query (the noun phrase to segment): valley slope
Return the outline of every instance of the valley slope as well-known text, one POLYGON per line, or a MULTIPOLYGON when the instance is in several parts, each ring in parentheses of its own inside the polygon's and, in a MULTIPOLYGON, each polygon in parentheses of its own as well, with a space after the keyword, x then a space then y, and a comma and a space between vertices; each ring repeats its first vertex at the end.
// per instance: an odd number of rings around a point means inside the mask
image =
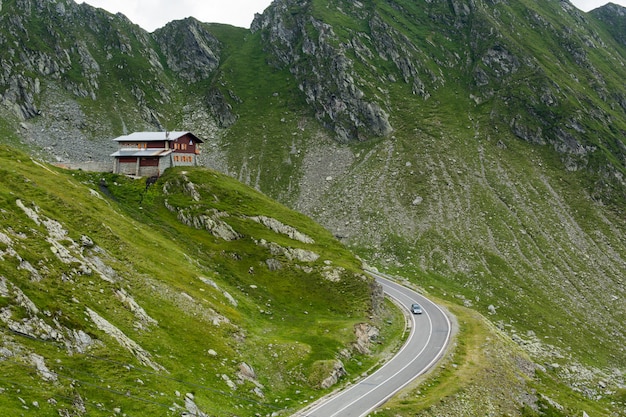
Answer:
POLYGON ((381 288, 361 270, 361 263, 325 230, 301 214, 289 210, 221 173, 204 169, 170 170, 154 184, 117 176, 73 172, 44 165, 4 145, 0 149, 2 181, 0 185, 0 343, 0 414, 57 415, 225 415, 290 414, 324 392, 346 374, 351 378, 368 369, 403 329, 403 321, 383 305, 381 288), (381 320, 390 320, 398 325, 381 327, 381 320))
MULTIPOLYGON (((34 156, 73 167, 109 166, 114 136, 137 130, 190 130, 205 140, 203 163, 249 185, 318 221, 355 253, 381 269, 407 278, 428 293, 482 314, 487 319, 488 341, 499 333, 515 344, 503 343, 502 352, 526 352, 533 371, 520 365, 530 384, 512 394, 485 394, 462 384, 441 402, 453 416, 459 393, 466 393, 471 404, 482 404, 481 416, 512 403, 517 414, 527 403, 536 405, 523 412, 541 413, 535 389, 565 407, 564 415, 578 413, 582 404, 595 404, 603 415, 619 414, 623 408, 626 331, 625 283, 626 269, 626 141, 626 47, 623 40, 624 8, 612 4, 585 14, 566 1, 500 0, 401 1, 277 0, 254 20, 250 30, 189 20, 175 21, 149 35, 123 17, 67 1, 4 1, 0 16, 2 22, 1 129, 12 146, 29 146, 34 156)), ((406 413, 434 413, 425 402, 416 401, 406 413)))

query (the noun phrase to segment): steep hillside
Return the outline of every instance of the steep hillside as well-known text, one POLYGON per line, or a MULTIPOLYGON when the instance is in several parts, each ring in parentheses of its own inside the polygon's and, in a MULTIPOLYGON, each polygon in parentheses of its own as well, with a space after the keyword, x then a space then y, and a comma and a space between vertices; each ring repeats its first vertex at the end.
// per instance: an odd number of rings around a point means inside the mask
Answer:
POLYGON ((401 331, 404 322, 386 314, 379 288, 360 270, 360 263, 321 227, 220 173, 206 170, 172 171, 150 186, 143 180, 54 169, 2 145, 0 152, 2 181, 0 187, 0 415, 186 415, 251 415, 289 414, 347 374, 351 379, 370 367, 385 345, 378 343, 401 331), (375 316, 397 324, 382 329, 375 316))
POLYGON ((558 152, 568 170, 587 169, 595 173, 604 193, 606 184, 623 199, 625 148, 623 141, 626 112, 623 78, 626 49, 602 33, 599 25, 566 2, 556 1, 479 2, 447 1, 421 2, 342 2, 277 0, 251 27, 260 32, 274 65, 289 69, 319 120, 343 141, 360 140, 402 132, 402 126, 416 119, 428 119, 431 113, 446 108, 448 126, 463 127, 474 118, 492 135, 511 133, 530 143, 549 145, 558 152))
MULTIPOLYGON (((211 36, 204 25, 192 19, 172 24, 152 36, 120 14, 112 15, 83 3, 79 5, 71 0, 48 1, 13 0, 3 2, 0 12, 0 104, 0 114, 15 128, 19 126, 19 136, 46 158, 61 163, 75 163, 93 162, 92 166, 108 168, 108 157, 115 149, 109 138, 139 130, 163 130, 189 123, 205 132, 214 130, 218 122, 226 122, 210 115, 224 113, 226 105, 215 90, 207 89, 206 80, 228 54, 227 48, 211 36)), ((245 30, 217 25, 215 29, 227 39, 233 31, 241 39, 245 30)))
MULTIPOLYGON (((4 0, 0 12, 0 128, 5 142, 30 147, 34 156, 71 165, 92 160, 110 168, 111 138, 129 131, 162 128, 192 131, 204 139, 203 162, 314 218, 356 253, 375 266, 410 279, 425 291, 483 314, 500 333, 523 349, 542 375, 554 378, 555 404, 567 403, 572 392, 598 407, 597 413, 622 415, 626 336, 626 183, 626 47, 623 39, 624 7, 609 5, 590 13, 580 12, 566 0, 369 0, 278 0, 252 23, 252 31, 186 19, 148 34, 124 18, 66 0, 4 0)), ((504 399, 496 388, 488 392, 474 391, 467 401, 482 402, 485 415, 511 402, 521 414, 525 396, 504 399)), ((433 415, 463 415, 452 398, 447 414, 437 408, 433 415)), ((451 396, 469 395, 462 383, 451 396)), ((490 363, 508 364, 518 361, 499 358, 490 363)), ((561 414, 581 413, 574 405, 561 414)), ((502 352, 515 351, 505 340, 502 352)))
MULTIPOLYGON (((279 131, 260 132, 250 116, 231 128, 218 150, 226 153, 230 165, 220 168, 315 217, 364 257, 403 276, 413 276, 420 286, 480 311, 521 346, 541 365, 549 364, 550 373, 590 398, 607 400, 624 385, 625 306, 626 238, 624 219, 625 164, 624 49, 606 33, 606 26, 563 2, 275 2, 251 27, 268 53, 273 72, 289 71, 313 113, 292 108, 273 114, 291 96, 276 83, 259 100, 272 105, 262 111, 263 128, 280 119, 279 131), (316 130, 311 115, 333 133, 316 130)), ((491 392, 466 390, 466 401, 493 410, 516 399, 501 400, 496 388, 491 392)), ((245 73, 235 72, 226 61, 223 72, 235 94, 245 73)), ((453 402, 448 415, 465 415, 453 402)), ((440 408, 431 415, 446 415, 440 408)))
POLYGON ((609 3, 604 6, 596 9, 590 12, 596 18, 606 24, 606 30, 612 34, 619 43, 626 46, 626 9, 612 3, 609 3))
MULTIPOLYGON (((363 256, 404 276, 415 276, 418 283, 481 310, 523 345, 541 362, 557 359, 565 364, 589 366, 590 374, 610 375, 617 387, 623 383, 626 308, 623 303, 626 250, 624 185, 626 109, 622 104, 625 50, 607 34, 607 26, 563 1, 481 2, 368 2, 276 1, 253 25, 275 68, 290 71, 317 119, 337 134, 342 144, 312 128, 306 112, 288 111, 282 122, 287 135, 264 135, 238 131, 236 125, 226 134, 223 149, 231 158, 230 173, 267 191, 320 221, 363 256), (289 177, 272 178, 267 174, 288 173, 289 177)), ((597 392, 596 382, 566 370, 562 375, 597 392)))

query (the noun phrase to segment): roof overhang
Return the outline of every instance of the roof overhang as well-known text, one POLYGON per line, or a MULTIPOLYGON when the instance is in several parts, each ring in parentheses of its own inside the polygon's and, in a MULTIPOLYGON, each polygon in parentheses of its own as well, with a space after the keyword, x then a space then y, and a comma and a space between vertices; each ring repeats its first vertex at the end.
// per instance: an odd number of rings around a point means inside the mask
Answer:
POLYGON ((148 149, 144 150, 120 150, 110 155, 113 157, 163 157, 168 155, 172 153, 172 150, 167 150, 159 149, 153 150, 148 149))
POLYGON ((186 135, 190 136, 195 143, 204 143, 203 141, 192 133, 187 131, 173 131, 169 132, 135 132, 129 135, 120 136, 112 140, 119 142, 143 142, 166 141, 174 141, 186 135))

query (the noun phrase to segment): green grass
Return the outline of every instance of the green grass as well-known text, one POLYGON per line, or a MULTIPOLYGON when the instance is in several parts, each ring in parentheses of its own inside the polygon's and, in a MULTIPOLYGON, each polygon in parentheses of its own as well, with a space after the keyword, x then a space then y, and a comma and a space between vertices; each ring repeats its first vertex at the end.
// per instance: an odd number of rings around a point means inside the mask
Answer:
MULTIPOLYGON (((11 332, 5 322, 0 328, 12 354, 1 361, 4 393, 0 405, 3 414, 19 408, 18 391, 40 415, 54 415, 59 408, 76 409, 78 395, 91 415, 109 415, 116 407, 131 415, 170 415, 170 404, 184 402, 176 393, 194 392, 198 406, 216 415, 254 415, 257 411, 295 410, 322 393, 317 390, 318 364, 332 360, 354 340, 354 324, 368 322, 371 312, 370 279, 366 279, 359 262, 322 227, 236 181, 217 172, 203 169, 170 170, 148 189, 144 181, 113 175, 61 170, 36 163, 12 148, 0 147, 4 181, 0 187, 0 231, 11 240, 1 245, 4 259, 0 266, 0 276, 7 278, 8 295, 0 298, 12 321, 40 320, 61 334, 63 341, 70 337, 69 331, 83 331, 97 342, 82 352, 68 352, 65 344, 40 334, 34 338, 11 332), (227 242, 181 223, 164 205, 168 204, 198 214, 216 211, 230 213, 224 219, 243 236, 237 241, 227 242), (150 360, 168 372, 150 369, 88 318, 87 307, 111 323, 150 355, 150 360), (311 272, 305 272, 284 256, 273 254, 257 243, 261 238, 286 247, 299 247, 317 252, 321 259, 310 264, 311 272), (276 233, 247 218, 259 215, 271 216, 313 238, 315 243, 307 245, 276 233), (244 362, 255 368, 266 398, 257 397, 250 382, 243 383, 235 393, 227 386, 223 374, 235 381, 239 364, 244 362), (49 218, 67 230, 60 242, 75 259, 67 264, 54 255, 47 240, 49 218), (28 354, 37 352, 59 379, 54 387, 42 380, 28 354), (339 282, 327 281, 319 272, 327 264, 344 269, 339 282), (136 309, 119 297, 121 291, 135 301, 155 322, 143 322, 136 309), (182 190, 184 182, 194 182, 202 198, 197 202, 182 190), (17 288, 37 307, 37 311, 17 305, 17 288), (37 213, 39 224, 28 218, 17 205, 17 199, 37 213), (284 265, 280 271, 271 271, 264 262, 273 255, 284 265), (76 247, 82 235, 90 236, 98 249, 76 247), (238 302, 236 307, 224 296, 227 291, 238 302), (218 288, 203 283, 200 277, 214 281, 218 288), (38 274, 37 278, 23 265, 26 261, 38 274), (86 259, 91 263, 90 272, 81 266, 86 259), (20 258, 8 254, 9 249, 19 254, 20 258), (168 195, 162 192, 168 182, 168 195), (54 397, 56 406, 46 400, 54 397)), ((383 329, 372 356, 355 355, 346 365, 350 379, 375 365, 394 344, 403 323, 395 310, 387 306, 383 318, 394 324, 383 329)))
POLYGON ((482 415, 496 409, 507 415, 536 416, 559 416, 574 415, 581 410, 586 410, 589 415, 609 415, 609 400, 598 402, 587 398, 542 372, 528 372, 529 358, 519 347, 512 346, 510 340, 481 316, 469 309, 439 301, 453 312, 459 324, 459 330, 452 342, 452 347, 440 366, 429 374, 418 379, 378 410, 376 416, 438 416, 443 410, 458 410, 463 414, 482 415), (525 403, 520 402, 521 395, 527 395, 525 403), (557 408, 556 403, 563 408, 557 408))
POLYGON ((247 166, 240 169, 237 177, 262 188, 267 195, 274 197, 281 196, 288 200, 290 195, 284 191, 293 188, 298 182, 298 175, 294 176, 301 166, 310 136, 298 126, 311 115, 304 109, 304 98, 295 86, 294 79, 287 69, 272 68, 267 71, 267 56, 260 45, 260 33, 247 35, 246 42, 229 52, 220 70, 220 81, 236 86, 234 90, 237 100, 228 99, 238 117, 238 122, 227 131, 227 136, 234 146, 228 150, 232 157, 228 162, 234 169, 244 157, 247 161, 247 166), (274 166, 271 176, 261 166, 274 166))
MULTIPOLYGON (((348 242, 363 258, 395 274, 408 277, 434 295, 455 304, 469 304, 509 335, 531 335, 564 357, 555 359, 544 352, 531 359, 538 362, 576 363, 598 372, 624 368, 624 358, 616 349, 626 316, 620 301, 624 248, 623 138, 624 131, 622 47, 607 35, 611 28, 593 18, 565 14, 559 1, 474 4, 470 15, 457 14, 449 3, 400 1, 314 2, 307 8, 293 7, 286 18, 288 26, 309 14, 334 28, 327 47, 351 60, 351 76, 368 101, 376 101, 390 114, 393 136, 346 145, 341 151, 352 151, 355 160, 307 210, 332 228, 343 222, 346 205, 355 205, 348 242), (380 38, 371 24, 375 17, 387 25, 385 32, 417 72, 427 95, 412 94, 414 79, 403 80, 402 70, 375 45, 380 38), (487 50, 505 50, 521 64, 515 73, 500 74, 484 60, 487 50), (555 152, 562 129, 593 151, 584 156, 555 152), (530 133, 541 132, 546 146, 528 144, 512 135, 513 119, 530 133), (361 42, 372 54, 359 55, 351 42, 361 42), (477 83, 478 68, 489 76, 485 86, 477 83), (567 161, 580 164, 577 172, 567 171, 567 161), (413 206, 416 195, 424 201, 413 206)), ((147 190, 144 181, 117 176, 45 170, 11 148, 2 148, 0 199, 2 230, 19 248, 20 259, 6 255, 0 265, 0 276, 10 277, 44 311, 45 322, 80 329, 116 345, 85 318, 82 303, 88 303, 154 353, 181 380, 203 380, 221 393, 211 405, 219 416, 239 406, 227 393, 221 374, 233 375, 237 361, 253 362, 263 384, 277 388, 262 402, 292 409, 318 393, 309 386, 308 372, 329 360, 351 338, 352 323, 369 316, 367 291, 357 279, 329 284, 318 273, 302 274, 281 255, 273 255, 287 268, 270 272, 264 261, 271 255, 254 242, 264 238, 284 246, 308 248, 245 218, 250 215, 280 216, 281 220, 316 238, 317 268, 327 259, 350 275, 359 271, 359 262, 325 230, 233 180, 211 171, 189 170, 190 181, 204 186, 200 205, 184 194, 167 195, 168 201, 196 216, 214 210, 232 213, 225 221, 245 236, 237 242, 222 242, 208 233, 182 224, 164 206, 163 183, 181 177, 175 169, 147 190), (42 214, 62 222, 75 242, 85 233, 108 252, 103 261, 117 272, 115 284, 100 281, 95 273, 82 276, 50 253, 45 227, 26 219, 15 203, 18 196, 31 208, 34 201, 42 214), (121 288, 130 293, 164 328, 138 332, 134 315, 113 293, 121 288), (112 197, 102 201, 91 197, 84 185, 98 191, 102 182, 112 197), (228 318, 229 324, 210 325, 211 309, 228 318), (43 280, 35 280, 23 264, 36 266, 43 280), (202 283, 198 276, 218 282, 219 290, 202 283), (196 301, 196 309, 181 309, 189 297, 196 301), (232 306, 222 291, 233 295, 240 304, 232 306), (206 355, 207 345, 219 353, 216 357, 206 355)), ((323 149, 334 133, 321 127, 298 87, 304 77, 325 71, 335 56, 302 56, 302 38, 292 43, 302 72, 296 77, 263 44, 262 34, 224 25, 205 25, 220 41, 220 70, 194 85, 187 85, 169 70, 155 71, 140 52, 147 45, 126 23, 113 19, 101 36, 87 28, 80 34, 101 67, 96 101, 62 93, 63 99, 78 101, 86 117, 84 134, 110 138, 127 130, 152 128, 138 107, 138 88, 145 94, 140 104, 156 111, 168 129, 183 123, 183 105, 203 101, 210 90, 218 87, 239 118, 229 130, 209 132, 231 175, 287 204, 302 203, 309 151, 323 149), (130 44, 132 54, 108 46, 130 44)), ((506 380, 509 362, 483 358, 479 349, 494 337, 492 330, 466 319, 453 361, 469 363, 464 373, 448 366, 417 395, 397 407, 408 415, 412 410, 437 415, 440 397, 451 407, 474 390, 473 376, 495 365, 506 380)), ((557 373, 533 375, 527 385, 565 405, 572 414, 583 408, 602 415, 607 401, 623 402, 623 389, 594 404, 573 394, 557 373)), ((55 28, 63 48, 74 44, 58 17, 48 22, 36 17, 31 23, 29 43, 11 33, 6 39, 53 54, 48 31, 55 28)), ((84 83, 77 53, 57 81, 20 69, 26 78, 40 77, 43 93, 34 100, 44 105, 53 83, 84 83)), ((23 133, 15 116, 0 117, 2 140, 16 146, 23 133)), ((518 405, 510 413, 554 415, 553 406, 540 398, 537 409, 518 405)), ((357 358, 346 364, 353 376, 375 364, 375 358, 357 358)), ((10 388, 16 394, 18 382, 39 393, 44 387, 31 372, 10 388)), ((92 374, 108 375, 124 369, 96 361, 92 374)), ((138 364, 124 349, 107 352, 120 363, 138 364)), ((185 390, 183 382, 163 382, 170 405, 172 392, 185 390)), ((305 18, 304 32, 316 42, 321 33, 305 18)), ((60 389, 58 394, 71 409, 75 392, 60 389)), ((12 318, 29 318, 28 309, 14 308, 12 318)), ((109 391, 105 406, 109 414, 117 396, 109 391)), ((259 400, 246 402, 241 408, 251 413, 259 400)), ((0 297, 2 309, 13 304, 13 299, 0 297)), ((198 394, 198 403, 209 403, 210 394, 198 394)), ((3 14, 17 2, 4 1, 3 14)), ((62 359, 51 347, 45 354, 62 359)), ((159 414, 160 406, 152 403, 150 411, 159 414)), ((82 387, 90 398, 96 389, 82 387)), ((97 402, 86 406, 97 413, 97 402)), ((502 342, 517 357, 519 351, 502 342)), ((585 383, 595 390, 597 380, 585 383)), ((11 247, 0 242, 1 252, 11 247)))

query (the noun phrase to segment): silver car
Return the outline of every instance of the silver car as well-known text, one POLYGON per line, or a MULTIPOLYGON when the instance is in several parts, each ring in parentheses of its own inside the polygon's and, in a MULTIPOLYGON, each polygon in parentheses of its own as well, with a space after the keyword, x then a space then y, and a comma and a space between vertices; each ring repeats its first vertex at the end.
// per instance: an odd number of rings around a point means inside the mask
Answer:
POLYGON ((411 312, 414 314, 422 314, 423 311, 420 305, 416 303, 413 303, 411 306, 411 312))

